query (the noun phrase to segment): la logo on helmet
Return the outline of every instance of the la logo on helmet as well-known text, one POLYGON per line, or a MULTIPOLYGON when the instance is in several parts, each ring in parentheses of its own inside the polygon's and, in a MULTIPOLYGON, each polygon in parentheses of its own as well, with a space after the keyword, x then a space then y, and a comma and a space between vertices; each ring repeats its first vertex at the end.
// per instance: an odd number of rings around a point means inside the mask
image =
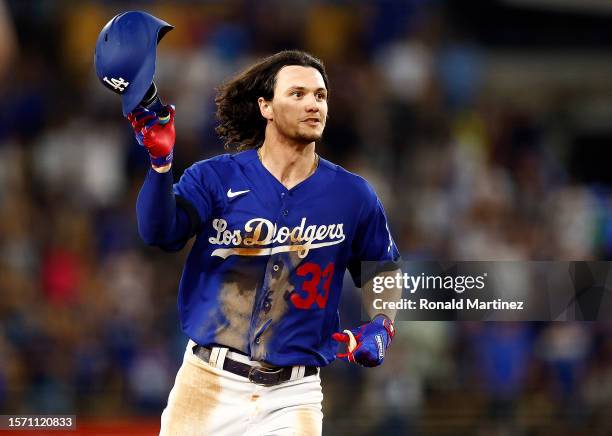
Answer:
POLYGON ((117 78, 119 79, 113 78, 109 79, 105 76, 103 79, 103 81, 113 88, 115 91, 122 92, 129 86, 129 82, 125 81, 122 77, 117 78))

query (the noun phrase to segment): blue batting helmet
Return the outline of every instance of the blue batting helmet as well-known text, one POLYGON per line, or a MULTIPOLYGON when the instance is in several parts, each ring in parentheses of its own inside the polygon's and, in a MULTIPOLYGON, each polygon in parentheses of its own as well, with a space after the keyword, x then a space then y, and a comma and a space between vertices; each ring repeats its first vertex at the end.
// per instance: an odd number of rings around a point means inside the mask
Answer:
POLYGON ((122 108, 124 117, 138 105, 151 85, 155 71, 156 55, 156 46, 163 36, 174 27, 166 22, 142 11, 128 11, 115 16, 104 26, 97 40, 94 56, 94 62, 97 76, 105 86, 122 97, 122 108))

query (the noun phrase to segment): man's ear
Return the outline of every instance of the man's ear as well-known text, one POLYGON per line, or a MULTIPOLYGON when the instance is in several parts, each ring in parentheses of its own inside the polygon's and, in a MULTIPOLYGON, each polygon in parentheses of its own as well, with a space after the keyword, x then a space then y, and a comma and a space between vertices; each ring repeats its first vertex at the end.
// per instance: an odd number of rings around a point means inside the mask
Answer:
POLYGON ((263 97, 259 97, 258 99, 258 103, 260 110, 261 115, 268 120, 272 121, 273 117, 273 113, 271 105, 271 101, 266 101, 263 97))

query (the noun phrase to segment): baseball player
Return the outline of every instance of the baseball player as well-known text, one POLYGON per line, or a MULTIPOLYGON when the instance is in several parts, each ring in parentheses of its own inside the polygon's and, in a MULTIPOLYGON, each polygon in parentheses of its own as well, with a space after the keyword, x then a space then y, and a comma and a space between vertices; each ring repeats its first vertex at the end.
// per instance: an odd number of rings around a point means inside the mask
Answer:
POLYGON ((370 322, 348 331, 340 328, 338 308, 344 273, 348 268, 356 285, 361 286, 361 261, 386 261, 387 270, 395 270, 400 256, 389 232, 383 208, 371 186, 364 179, 318 156, 315 148, 324 131, 328 109, 328 79, 322 62, 301 51, 283 51, 258 62, 219 88, 217 99, 218 133, 228 148, 237 147, 237 152, 197 162, 185 171, 179 182, 173 185, 172 160, 175 138, 174 107, 169 106, 169 120, 162 120, 154 113, 140 107, 128 115, 137 139, 150 153, 152 163, 136 202, 139 233, 145 242, 168 251, 180 250, 195 235, 195 241, 185 264, 179 287, 178 305, 182 329, 190 339, 160 423, 163 435, 269 435, 316 435, 322 432, 322 394, 318 369, 334 361, 339 342, 345 350, 337 357, 368 367, 380 365, 394 334, 393 313, 372 313, 370 322))

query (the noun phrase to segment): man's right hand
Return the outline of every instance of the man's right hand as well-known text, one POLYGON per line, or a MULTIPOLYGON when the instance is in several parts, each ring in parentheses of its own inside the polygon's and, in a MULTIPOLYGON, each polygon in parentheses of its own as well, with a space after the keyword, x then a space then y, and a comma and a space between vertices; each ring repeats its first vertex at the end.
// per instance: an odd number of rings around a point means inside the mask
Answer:
POLYGON ((167 167, 171 164, 173 156, 173 151, 175 140, 175 130, 174 121, 175 109, 173 105, 169 105, 167 108, 169 112, 169 119, 160 119, 155 112, 149 110, 139 106, 133 112, 129 113, 127 117, 131 124, 135 134, 136 139, 138 143, 146 148, 150 156, 151 163, 154 168, 167 167))

